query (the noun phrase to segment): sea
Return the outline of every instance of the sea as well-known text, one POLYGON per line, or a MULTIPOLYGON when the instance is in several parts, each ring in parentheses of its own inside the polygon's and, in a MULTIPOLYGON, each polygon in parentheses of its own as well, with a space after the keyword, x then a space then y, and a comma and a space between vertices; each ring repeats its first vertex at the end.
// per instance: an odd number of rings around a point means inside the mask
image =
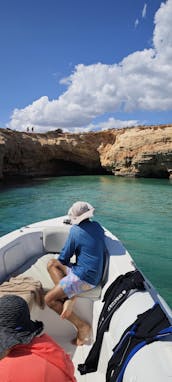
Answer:
POLYGON ((125 178, 108 175, 92 176, 70 176, 32 179, 10 183, 0 183, 0 237, 23 226, 39 221, 57 217, 62 215, 66 215, 68 210, 73 203, 79 200, 88 202, 95 207, 95 215, 94 219, 98 221, 120 239, 129 252, 139 268, 157 289, 160 294, 172 308, 172 180, 162 179, 125 178))

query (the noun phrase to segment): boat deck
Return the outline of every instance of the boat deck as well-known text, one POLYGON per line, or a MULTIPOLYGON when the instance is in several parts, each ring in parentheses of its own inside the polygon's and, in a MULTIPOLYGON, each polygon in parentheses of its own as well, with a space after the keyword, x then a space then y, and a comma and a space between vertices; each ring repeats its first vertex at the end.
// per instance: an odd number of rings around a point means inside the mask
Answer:
MULTIPOLYGON (((125 302, 120 306, 112 317, 108 332, 104 333, 103 343, 97 372, 84 375, 81 376, 77 369, 78 364, 84 363, 92 345, 86 345, 78 347, 71 344, 71 340, 76 337, 76 329, 67 320, 62 320, 56 313, 47 307, 42 309, 36 304, 33 305, 31 312, 32 319, 40 320, 44 322, 44 331, 54 338, 65 350, 71 357, 74 363, 77 382, 104 382, 108 362, 112 354, 112 350, 119 341, 125 329, 135 321, 138 315, 149 309, 157 302, 162 306, 168 317, 172 320, 172 314, 171 310, 148 280, 145 279, 146 285, 146 291, 137 291, 129 296, 125 302)), ((60 251, 64 243, 70 228, 62 224, 63 216, 59 219, 53 219, 49 221, 37 223, 31 226, 26 227, 7 235, 0 239, 0 277, 1 283, 12 276, 19 275, 31 276, 36 281, 40 280, 45 291, 51 289, 54 285, 48 274, 46 266, 46 261, 54 256, 55 250, 60 251)), ((167 337, 166 340, 155 342, 143 347, 130 361, 124 373, 123 382, 148 382, 154 380, 157 382, 172 382, 172 364, 171 360, 172 352, 172 338, 167 337)), ((102 297, 110 284, 120 275, 135 269, 136 267, 131 257, 120 241, 110 232, 105 230, 106 243, 110 256, 109 277, 107 282, 102 291, 102 297)), ((99 297, 78 297, 75 307, 75 311, 82 318, 90 323, 93 328, 93 339, 95 339, 98 320, 103 304, 99 297)))

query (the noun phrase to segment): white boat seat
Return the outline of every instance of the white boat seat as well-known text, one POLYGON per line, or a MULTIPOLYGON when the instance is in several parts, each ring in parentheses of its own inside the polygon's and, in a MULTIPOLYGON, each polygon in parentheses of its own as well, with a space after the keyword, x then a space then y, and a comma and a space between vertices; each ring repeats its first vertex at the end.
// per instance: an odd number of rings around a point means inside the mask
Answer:
MULTIPOLYGON (((29 269, 22 273, 22 276, 28 277, 32 277, 35 281, 39 280, 40 281, 45 292, 46 292, 53 288, 54 284, 47 270, 47 264, 50 259, 58 257, 57 256, 57 254, 54 254, 50 253, 52 254, 47 254, 39 258, 29 269)), ((88 291, 84 292, 77 296, 84 298, 88 298, 92 300, 95 300, 100 299, 101 295, 102 288, 100 284, 98 286, 88 291)))
POLYGON ((60 253, 61 249, 63 248, 69 233, 71 226, 69 225, 61 225, 61 226, 45 228, 43 231, 43 243, 44 253, 56 253, 54 254, 60 253))
POLYGON ((46 292, 53 288, 54 286, 54 284, 47 270, 47 264, 49 260, 56 257, 56 255, 50 254, 46 254, 38 259, 33 265, 24 272, 23 271, 22 276, 31 277, 36 281, 37 280, 39 280, 41 282, 42 286, 45 291, 46 292))

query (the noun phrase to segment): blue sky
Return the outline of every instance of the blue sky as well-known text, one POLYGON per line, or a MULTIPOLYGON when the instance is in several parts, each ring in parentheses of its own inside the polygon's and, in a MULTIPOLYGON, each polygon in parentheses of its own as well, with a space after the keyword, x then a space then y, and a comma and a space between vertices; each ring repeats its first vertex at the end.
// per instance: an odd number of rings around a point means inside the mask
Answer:
POLYGON ((144 124, 172 123, 172 35, 171 31, 172 9, 172 0, 162 1, 156 0, 18 0, 1 0, 0 7, 0 127, 9 127, 20 131, 25 130, 27 126, 34 126, 35 131, 42 132, 54 129, 61 128, 65 131, 86 131, 144 124))

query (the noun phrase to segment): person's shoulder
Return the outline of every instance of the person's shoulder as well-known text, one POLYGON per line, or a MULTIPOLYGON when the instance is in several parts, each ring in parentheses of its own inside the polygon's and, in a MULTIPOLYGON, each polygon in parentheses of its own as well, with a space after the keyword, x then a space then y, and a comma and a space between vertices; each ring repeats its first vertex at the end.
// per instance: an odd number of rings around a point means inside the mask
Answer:
POLYGON ((62 351, 60 352, 64 353, 64 351, 62 347, 58 344, 55 341, 50 335, 45 332, 46 333, 41 334, 40 336, 36 336, 32 341, 32 347, 36 348, 41 351, 43 349, 47 351, 51 348, 52 349, 62 351))
POLYGON ((94 227, 94 229, 102 233, 103 235, 104 233, 104 229, 99 222, 95 221, 92 221, 92 227, 94 227))
POLYGON ((74 226, 73 224, 70 230, 70 234, 72 235, 79 231, 80 229, 79 225, 74 224, 74 226))
POLYGON ((102 229, 102 227, 99 222, 95 221, 92 221, 92 224, 96 227, 98 227, 102 229))

